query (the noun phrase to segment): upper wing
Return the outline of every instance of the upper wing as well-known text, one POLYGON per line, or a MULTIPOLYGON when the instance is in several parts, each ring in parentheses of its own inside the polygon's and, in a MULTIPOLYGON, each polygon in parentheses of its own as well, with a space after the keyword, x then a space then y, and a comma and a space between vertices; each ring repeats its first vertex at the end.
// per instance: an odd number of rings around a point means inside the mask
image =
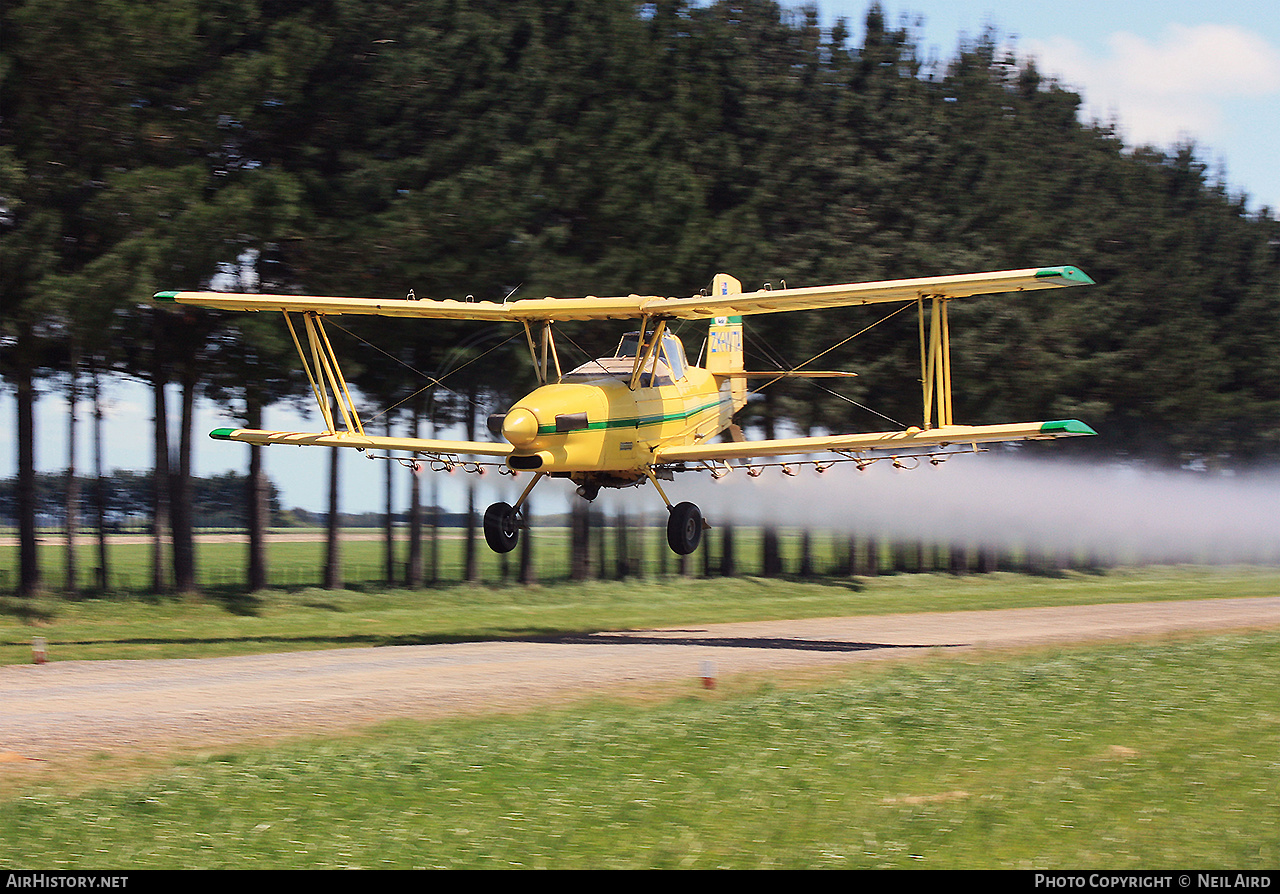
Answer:
POLYGON ((1095 431, 1084 423, 1074 420, 1022 423, 981 426, 949 425, 927 430, 912 428, 902 431, 708 444, 702 445, 661 447, 655 448, 655 461, 661 463, 705 461, 709 462, 826 452, 844 452, 855 453, 870 450, 908 450, 919 447, 931 447, 1095 435, 1095 431))
POLYGON ((686 319, 807 310, 888 302, 913 301, 923 297, 961 298, 974 295, 1033 290, 1092 284, 1093 280, 1075 267, 1066 266, 886 281, 705 296, 680 299, 652 299, 645 306, 646 312, 686 319))
POLYGON ((289 444, 300 446, 331 446, 378 450, 392 450, 439 455, 472 455, 506 457, 512 452, 512 445, 500 443, 374 436, 362 435, 350 432, 299 432, 222 428, 209 433, 212 438, 260 445, 289 444))
POLYGON ((702 319, 721 316, 783 312, 912 300, 936 296, 949 298, 1090 284, 1094 281, 1076 268, 1067 266, 911 279, 680 298, 645 296, 523 299, 509 302, 325 297, 169 291, 157 293, 155 300, 230 310, 307 312, 490 321, 553 321, 622 319, 652 316, 680 319, 702 319))
POLYGON ((594 297, 563 299, 549 298, 520 300, 507 302, 418 299, 345 298, 335 297, 245 294, 176 291, 156 293, 155 300, 229 310, 251 311, 314 312, 329 315, 352 314, 440 319, 489 321, 547 321, 628 319, 644 316, 644 302, 659 300, 651 297, 600 298, 594 297))

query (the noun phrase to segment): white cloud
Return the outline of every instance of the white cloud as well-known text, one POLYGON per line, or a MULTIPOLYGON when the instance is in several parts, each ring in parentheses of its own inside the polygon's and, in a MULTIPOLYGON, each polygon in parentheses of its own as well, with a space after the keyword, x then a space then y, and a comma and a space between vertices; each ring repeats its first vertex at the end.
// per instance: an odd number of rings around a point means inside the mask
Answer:
POLYGON ((1068 38, 1024 41, 1023 51, 1035 59, 1043 73, 1057 78, 1069 87, 1082 91, 1088 116, 1104 120, 1116 119, 1129 142, 1167 144, 1192 136, 1197 142, 1217 142, 1229 125, 1226 105, 1243 99, 1256 101, 1280 95, 1280 50, 1262 38, 1237 27, 1209 24, 1190 26, 1174 24, 1155 41, 1122 31, 1108 37, 1105 46, 1088 47, 1068 38))
POLYGON ((1170 25, 1162 42, 1154 44, 1128 33, 1117 33, 1108 40, 1114 56, 1122 64, 1121 75, 1135 87, 1151 95, 1191 94, 1195 95, 1252 96, 1270 94, 1280 89, 1280 53, 1260 37, 1231 26, 1209 25, 1194 26, 1170 25))

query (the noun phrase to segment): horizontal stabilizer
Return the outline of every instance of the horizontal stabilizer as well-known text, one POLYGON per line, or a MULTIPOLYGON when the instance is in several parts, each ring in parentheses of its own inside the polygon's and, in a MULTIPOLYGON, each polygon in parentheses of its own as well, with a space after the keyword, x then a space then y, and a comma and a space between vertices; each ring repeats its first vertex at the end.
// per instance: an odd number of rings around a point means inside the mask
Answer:
POLYGON ((858 373, 845 371, 809 371, 801 369, 797 370, 748 371, 720 374, 725 377, 760 378, 843 378, 856 377, 858 373))

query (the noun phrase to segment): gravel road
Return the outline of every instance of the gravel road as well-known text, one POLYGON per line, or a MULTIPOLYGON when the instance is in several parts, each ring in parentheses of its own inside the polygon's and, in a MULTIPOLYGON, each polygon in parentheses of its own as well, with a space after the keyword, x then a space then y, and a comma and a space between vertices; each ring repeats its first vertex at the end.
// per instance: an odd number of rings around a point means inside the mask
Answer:
POLYGON ((1183 632, 1280 627, 1280 597, 918 614, 724 624, 693 628, 639 630, 535 641, 364 648, 193 660, 74 661, 0 667, 0 759, 42 759, 58 755, 203 747, 349 729, 382 720, 521 709, 595 694, 642 692, 685 680, 695 683, 709 671, 715 677, 837 665, 937 651, 1004 649, 1043 644, 1130 639, 1183 632))

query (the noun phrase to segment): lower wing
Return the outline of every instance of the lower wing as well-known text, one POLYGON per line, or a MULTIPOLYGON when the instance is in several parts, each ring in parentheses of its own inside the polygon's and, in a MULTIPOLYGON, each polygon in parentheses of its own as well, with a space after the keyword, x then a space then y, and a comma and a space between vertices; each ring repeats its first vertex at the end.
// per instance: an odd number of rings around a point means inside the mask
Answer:
POLYGON ((689 446, 657 447, 654 458, 657 463, 721 461, 825 452, 852 453, 873 450, 907 450, 917 447, 937 447, 1095 435, 1095 431, 1084 423, 1074 420, 979 426, 951 425, 926 430, 911 428, 904 431, 721 443, 689 446))
POLYGON ((505 457, 511 453, 512 445, 499 443, 411 438, 383 437, 372 435, 362 435, 349 432, 326 433, 271 431, 267 430, 222 428, 213 431, 210 435, 214 439, 240 442, 259 445, 286 444, 301 446, 323 446, 348 447, 363 450, 392 450, 435 455, 471 455, 505 457))

